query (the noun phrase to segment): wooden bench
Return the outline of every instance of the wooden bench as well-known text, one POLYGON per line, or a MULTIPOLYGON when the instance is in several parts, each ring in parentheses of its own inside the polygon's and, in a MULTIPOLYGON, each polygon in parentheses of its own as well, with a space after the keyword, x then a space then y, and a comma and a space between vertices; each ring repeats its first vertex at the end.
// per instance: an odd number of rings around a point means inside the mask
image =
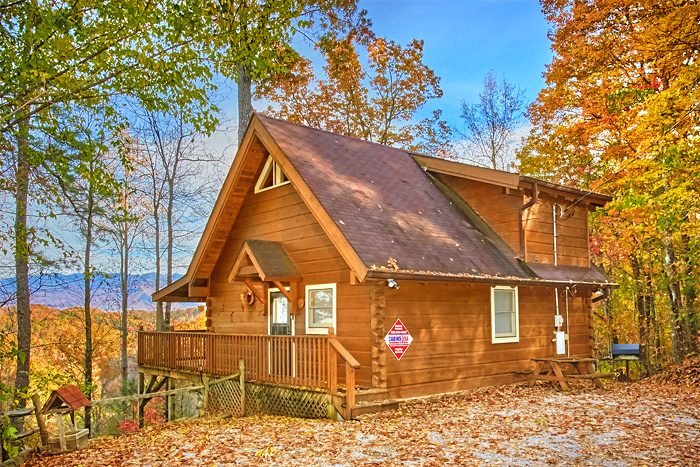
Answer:
POLYGON ((581 380, 590 380, 598 388, 603 388, 603 384, 600 380, 604 378, 611 378, 615 375, 607 373, 595 373, 595 366, 596 359, 592 358, 560 357, 544 357, 531 359, 534 363, 534 367, 528 376, 528 385, 533 386, 536 380, 549 381, 558 383, 563 391, 568 391, 570 388, 568 383, 581 380), (564 373, 562 367, 570 366, 574 373, 564 373))

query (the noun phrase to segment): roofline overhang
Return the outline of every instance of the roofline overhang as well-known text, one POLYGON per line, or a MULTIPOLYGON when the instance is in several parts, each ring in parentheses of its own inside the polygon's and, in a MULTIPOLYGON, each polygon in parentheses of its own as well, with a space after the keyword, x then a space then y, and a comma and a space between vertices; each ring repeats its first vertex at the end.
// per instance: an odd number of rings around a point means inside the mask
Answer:
POLYGON ((541 187, 545 187, 557 191, 562 191, 583 198, 583 197, 587 198, 589 203, 598 206, 604 206, 607 202, 612 201, 613 197, 600 193, 592 191, 583 190, 547 181, 529 176, 519 175, 521 182, 528 184, 536 183, 541 187))
POLYGON ((366 277, 368 279, 378 279, 385 280, 389 279, 440 282, 454 282, 469 283, 492 284, 509 284, 531 286, 571 286, 576 285, 603 288, 619 288, 618 284, 610 282, 580 281, 561 281, 541 279, 534 279, 507 277, 495 277, 473 276, 435 272, 387 271, 369 270, 366 277))
POLYGON ((188 286, 199 270, 204 254, 208 248, 217 223, 223 212, 230 193, 234 188, 242 170, 242 159, 256 135, 281 167, 311 212, 349 267, 360 281, 364 279, 367 269, 359 256, 343 233, 323 207, 319 201, 281 149, 258 116, 254 113, 249 122, 247 128, 219 194, 185 275, 176 281, 157 291, 151 295, 152 301, 171 301, 167 296, 184 285, 188 286))
POLYGON ((529 189, 533 182, 542 187, 587 199, 590 205, 603 206, 614 198, 610 196, 593 191, 583 190, 547 181, 533 177, 474 165, 452 160, 415 153, 411 153, 417 163, 430 172, 478 181, 513 189, 529 189))

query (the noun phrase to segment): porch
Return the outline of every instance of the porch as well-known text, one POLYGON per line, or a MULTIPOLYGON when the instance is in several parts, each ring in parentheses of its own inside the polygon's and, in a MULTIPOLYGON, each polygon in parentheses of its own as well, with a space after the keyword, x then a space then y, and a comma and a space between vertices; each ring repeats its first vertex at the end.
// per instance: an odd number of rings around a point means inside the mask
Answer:
MULTIPOLYGON (((372 399, 384 398, 386 390, 357 391, 355 379, 356 371, 361 365, 334 335, 305 336, 220 334, 201 331, 159 332, 147 331, 138 331, 138 358, 139 372, 157 377, 193 380, 200 378, 224 377, 238 373, 242 361, 246 381, 276 387, 325 393, 336 411, 345 419, 376 411, 395 408, 395 404, 373 404, 372 399)), ((148 387, 158 387, 153 383, 148 387)))

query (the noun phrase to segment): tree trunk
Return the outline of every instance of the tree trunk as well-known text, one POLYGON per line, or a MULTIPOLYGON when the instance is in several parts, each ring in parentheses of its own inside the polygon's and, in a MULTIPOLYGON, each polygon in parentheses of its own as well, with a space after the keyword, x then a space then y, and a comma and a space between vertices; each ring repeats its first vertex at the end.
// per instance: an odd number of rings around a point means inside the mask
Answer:
POLYGON ((686 332, 688 338, 687 353, 697 353, 700 349, 700 311, 698 308, 698 284, 693 271, 693 262, 689 256, 689 245, 691 238, 687 235, 682 235, 684 273, 685 282, 682 292, 682 301, 685 319, 688 328, 686 332))
MULTIPOLYGON (((120 283, 121 289, 121 321, 120 325, 121 337, 121 352, 120 356, 121 378, 121 384, 122 394, 126 394, 128 379, 128 355, 127 351, 128 335, 128 294, 129 256, 129 235, 128 222, 126 219, 123 224, 121 255, 121 279, 120 283)), ((126 201, 123 206, 126 208, 126 201)))
POLYGON ((662 246, 663 269, 666 276, 668 287, 669 302, 671 314, 672 355, 674 362, 680 362, 685 355, 683 343, 685 339, 684 333, 683 318, 681 311, 680 298, 681 300, 680 286, 677 280, 676 268, 677 264, 675 252, 670 238, 668 236, 664 238, 662 246))
MULTIPOLYGON (((29 383, 30 354, 31 346, 31 319, 29 281, 29 248, 27 222, 28 198, 30 171, 30 164, 28 150, 29 119, 20 121, 18 126, 17 147, 17 165, 15 195, 15 243, 16 307, 17 329, 17 346, 22 355, 18 356, 16 362, 15 389, 19 390, 28 387, 29 383)), ((21 397, 18 404, 23 408, 27 402, 21 397)))
MULTIPOLYGON (((172 276, 173 272, 174 230, 174 220, 173 222, 175 194, 174 194, 177 165, 175 165, 172 170, 172 174, 168 181, 168 196, 166 214, 167 241, 166 262, 166 280, 167 284, 171 284, 173 280, 172 276)), ((166 330, 169 330, 171 326, 171 302, 165 303, 164 323, 166 330)))
POLYGON ((238 116, 239 120, 238 125, 238 142, 240 144, 244 136, 253 113, 252 100, 252 84, 250 74, 246 66, 242 65, 237 65, 237 74, 238 116))
MULTIPOLYGON (((86 225, 84 259, 84 307, 85 329, 84 370, 84 381, 87 399, 91 399, 93 378, 92 375, 92 358, 93 354, 92 339, 91 291, 92 272, 91 269, 91 252, 93 221, 94 196, 92 190, 92 185, 89 185, 86 214, 86 225)), ((90 406, 85 406, 85 428, 90 429, 91 425, 91 413, 90 406)))
MULTIPOLYGON (((159 290, 161 286, 161 277, 160 229, 160 218, 158 212, 159 208, 159 204, 154 198, 154 211, 153 215, 155 227, 155 291, 159 290)), ((158 301, 156 304, 156 331, 165 331, 163 303, 158 301)))

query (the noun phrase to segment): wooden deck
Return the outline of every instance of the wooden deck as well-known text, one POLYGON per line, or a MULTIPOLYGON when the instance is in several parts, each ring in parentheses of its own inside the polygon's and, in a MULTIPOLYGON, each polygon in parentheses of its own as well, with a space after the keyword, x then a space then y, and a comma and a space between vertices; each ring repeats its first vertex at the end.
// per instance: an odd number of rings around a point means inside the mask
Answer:
POLYGON ((283 336, 220 334, 201 331, 191 332, 155 332, 139 331, 137 360, 140 368, 217 376, 225 376, 238 373, 240 359, 244 362, 246 380, 277 385, 321 389, 332 395, 337 394, 340 381, 345 384, 345 407, 355 407, 355 371, 361 366, 334 336, 283 336), (345 371, 339 375, 338 365, 344 366, 345 371))

